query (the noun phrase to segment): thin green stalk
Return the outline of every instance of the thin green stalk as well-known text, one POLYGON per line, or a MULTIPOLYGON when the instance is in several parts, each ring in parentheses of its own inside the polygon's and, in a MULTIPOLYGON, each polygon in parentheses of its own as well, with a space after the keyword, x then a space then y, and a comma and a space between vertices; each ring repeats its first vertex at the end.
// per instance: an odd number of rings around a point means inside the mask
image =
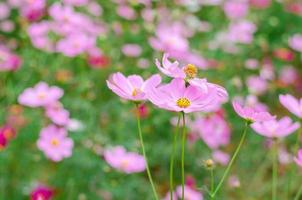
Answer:
POLYGON ((300 195, 301 197, 302 191, 302 185, 301 185, 298 191, 298 192, 295 197, 294 200, 299 200, 300 195))
POLYGON ((141 129, 140 119, 139 112, 138 104, 136 104, 136 106, 138 113, 136 113, 137 119, 137 124, 139 135, 141 146, 144 158, 146 163, 146 167, 147 173, 149 180, 150 184, 151 184, 155 199, 158 200, 159 200, 155 187, 153 181, 149 167, 148 161, 146 156, 144 144, 143 137, 141 129))
POLYGON ((228 165, 227 168, 224 173, 222 178, 218 184, 214 192, 215 193, 211 193, 211 196, 213 199, 221 187, 231 168, 231 167, 233 164, 241 148, 241 147, 245 140, 247 132, 248 125, 250 124, 249 121, 246 121, 244 131, 241 138, 239 143, 235 151, 235 152, 232 157, 231 160, 228 165))
POLYGON ((186 136, 185 125, 186 127, 185 122, 185 113, 182 113, 183 123, 182 122, 183 127, 182 136, 182 155, 181 160, 182 176, 182 200, 184 200, 184 195, 185 191, 184 190, 185 178, 184 165, 185 149, 186 136))
POLYGON ((170 161, 170 200, 173 200, 173 190, 174 186, 173 181, 173 171, 175 154, 177 138, 178 134, 180 121, 181 117, 181 113, 178 114, 178 119, 175 133, 174 134, 173 144, 171 156, 170 161))
POLYGON ((278 182, 277 178, 278 162, 278 152, 277 141, 274 140, 273 143, 272 155, 273 157, 273 163, 272 178, 273 178, 272 183, 272 200, 276 200, 277 198, 277 180, 278 182))
MULTIPOLYGON (((211 195, 214 191, 214 171, 213 167, 210 171, 211 175, 211 195)), ((211 196, 211 200, 214 200, 214 197, 211 196)))

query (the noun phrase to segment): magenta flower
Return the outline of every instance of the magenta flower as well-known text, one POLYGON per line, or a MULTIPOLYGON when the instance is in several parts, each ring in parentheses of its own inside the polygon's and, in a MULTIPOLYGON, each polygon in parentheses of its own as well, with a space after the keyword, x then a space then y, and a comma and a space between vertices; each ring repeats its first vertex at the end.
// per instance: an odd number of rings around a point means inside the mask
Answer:
POLYGON ((250 107, 242 107, 237 101, 233 101, 232 103, 235 111, 239 116, 250 122, 260 122, 265 121, 272 120, 276 117, 274 116, 273 116, 269 113, 265 111, 260 111, 254 108, 250 107))
POLYGON ((195 121, 193 125, 193 129, 197 131, 204 142, 212 149, 217 149, 221 146, 224 146, 228 144, 230 140, 230 129, 228 125, 224 119, 220 116, 216 114, 206 118, 199 118, 195 121))
POLYGON ((149 100, 154 104, 160 108, 172 111, 181 112, 181 111, 187 113, 201 111, 207 112, 212 109, 212 106, 217 103, 215 100, 216 96, 216 92, 211 90, 205 91, 200 88, 196 86, 190 85, 186 87, 184 79, 174 79, 168 84, 163 85, 157 88, 152 88, 148 91, 147 95, 149 100))
POLYGON ((30 196, 30 200, 51 200, 54 195, 54 193, 53 189, 52 189, 48 187, 43 186, 39 186, 37 187, 31 192, 30 196))
POLYGON ((67 133, 65 129, 64 128, 60 128, 54 125, 49 125, 41 130, 39 140, 38 138, 37 144, 38 148, 42 151, 44 152, 45 156, 53 161, 58 162, 66 158, 70 157, 72 154, 73 144, 73 140, 67 137, 67 133))
POLYGON ((63 95, 63 90, 55 86, 53 86, 49 87, 46 82, 40 82, 32 88, 28 88, 23 91, 18 98, 18 102, 23 105, 31 107, 35 107, 46 106, 58 101, 63 95))
POLYGON ((6 145, 7 147, 8 141, 3 133, 0 133, 0 151, 4 149, 5 149, 6 145))
POLYGON ((280 103, 292 113, 297 116, 297 117, 302 118, 302 99, 297 99, 291 95, 289 94, 285 94, 287 95, 279 95, 279 99, 280 103))
POLYGON ((112 167, 120 171, 127 173, 127 174, 140 172, 144 171, 146 167, 146 163, 143 157, 143 156, 133 152, 127 152, 124 147, 120 146, 113 147, 115 148, 105 150, 104 155, 104 157, 107 163, 112 167))
POLYGON ((147 100, 146 91, 149 88, 155 87, 160 84, 161 80, 161 77, 157 74, 152 76, 148 79, 145 82, 140 76, 136 75, 131 75, 127 77, 126 77, 121 73, 118 72, 111 75, 111 77, 105 82, 107 82, 107 86, 115 93, 119 96, 125 99, 135 101, 142 101, 147 100))
POLYGON ((301 167, 302 167, 302 149, 299 149, 299 150, 296 157, 294 157, 294 160, 297 165, 301 167))
MULTIPOLYGON (((190 187, 186 185, 184 187, 184 199, 187 200, 203 200, 203 196, 202 193, 197 191, 190 187)), ((179 198, 183 197, 182 196, 182 187, 180 186, 179 185, 176 189, 176 193, 179 198)))
POLYGON ((300 127, 300 124, 296 122, 297 123, 293 123, 291 119, 288 117, 283 117, 283 118, 279 120, 279 121, 275 119, 267 121, 260 122, 256 122, 251 125, 255 132, 263 136, 270 138, 281 138, 285 137, 294 132, 300 127))

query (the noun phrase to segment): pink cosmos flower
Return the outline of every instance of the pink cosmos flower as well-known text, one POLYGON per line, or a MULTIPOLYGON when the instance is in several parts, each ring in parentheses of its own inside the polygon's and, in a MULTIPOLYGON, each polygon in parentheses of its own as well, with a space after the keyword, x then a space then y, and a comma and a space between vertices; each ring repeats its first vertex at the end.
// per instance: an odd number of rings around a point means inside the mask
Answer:
POLYGON ((46 82, 40 82, 32 88, 28 88, 26 89, 19 95, 18 100, 19 103, 26 106, 33 107, 47 106, 58 101, 63 95, 63 90, 55 86, 53 86, 49 87, 46 82))
POLYGON ((272 2, 272 0, 250 0, 250 4, 255 7, 258 8, 264 9, 270 6, 272 2))
MULTIPOLYGON (((186 185, 185 184, 184 191, 184 199, 187 200, 203 200, 203 196, 202 193, 197 191, 190 187, 186 185)), ((182 186, 178 186, 176 189, 176 193, 179 198, 183 197, 182 196, 182 186)))
POLYGON ((291 95, 289 94, 285 94, 287 95, 279 95, 279 99, 280 103, 292 113, 297 116, 297 117, 302 118, 302 99, 297 99, 291 95))
POLYGON ((31 193, 30 196, 30 200, 51 200, 54 195, 54 193, 53 189, 50 188, 45 186, 40 186, 36 187, 31 193))
POLYGON ((7 147, 8 141, 4 135, 5 134, 0 134, 0 150, 1 152, 4 148, 5 150, 6 145, 7 147))
POLYGON ((294 157, 294 160, 296 164, 300 167, 302 167, 302 150, 301 148, 298 152, 296 157, 294 157))
POLYGON ((65 129, 64 128, 60 128, 54 125, 49 125, 41 130, 39 140, 38 138, 37 144, 38 148, 42 151, 44 152, 45 156, 53 161, 58 162, 66 158, 70 157, 72 154, 73 144, 73 140, 67 137, 67 133, 65 129))
POLYGON ((205 79, 196 78, 198 72, 196 66, 191 64, 189 64, 181 68, 179 66, 179 62, 177 61, 172 62, 167 58, 169 58, 169 54, 164 53, 162 61, 162 65, 156 58, 156 65, 159 70, 164 74, 170 77, 175 78, 180 78, 185 80, 191 84, 192 85, 199 87, 203 90, 207 91, 208 90, 214 91, 216 92, 216 96, 217 104, 212 104, 213 106, 213 110, 214 110, 219 107, 220 103, 225 103, 228 99, 228 94, 226 90, 222 87, 218 85, 211 83, 207 82, 207 80, 205 79))
POLYGON ((69 5, 76 6, 83 6, 87 4, 88 4, 89 1, 87 0, 63 0, 64 3, 69 5))
POLYGON ((47 106, 46 109, 46 116, 54 123, 60 126, 66 126, 69 122, 70 118, 69 117, 70 114, 69 113, 66 109, 65 110, 60 102, 56 102, 52 104, 47 106))
POLYGON ((11 12, 11 10, 10 6, 5 3, 0 3, 0 20, 4 20, 4 19, 8 18, 11 12))
POLYGON ((300 124, 296 122, 297 123, 293 123, 291 119, 288 117, 284 117, 278 121, 277 119, 266 121, 260 122, 256 122, 251 125, 255 132, 263 136, 270 138, 281 138, 285 137, 294 132, 300 127, 300 124))
POLYGON ((7 141, 8 141, 16 137, 16 130, 12 127, 10 125, 6 125, 0 128, 0 134, 2 134, 7 141))
POLYGON ((248 10, 248 4, 245 2, 238 1, 234 0, 229 0, 231 1, 226 1, 226 3, 224 5, 224 11, 227 17, 231 19, 236 19, 244 17, 247 14, 248 10))
POLYGON ((147 99, 146 92, 147 89, 150 88, 155 87, 160 84, 161 80, 161 77, 157 74, 152 76, 148 79, 145 82, 140 76, 136 75, 131 75, 127 77, 126 77, 122 74, 118 72, 119 73, 112 74, 110 78, 105 82, 107 82, 107 86, 115 93, 119 96, 125 99, 135 101, 142 101, 147 99))
POLYGON ((204 142, 212 149, 216 149, 220 147, 220 146, 224 146, 228 144, 230 140, 230 129, 228 125, 224 119, 220 116, 218 114, 214 114, 207 118, 199 118, 195 121, 193 125, 193 129, 197 131, 204 142))
POLYGON ((112 167, 120 171, 127 173, 127 174, 140 172, 144 171, 146 167, 146 163, 143 157, 143 156, 133 152, 127 152, 124 147, 120 146, 113 147, 115 148, 105 150, 104 155, 104 157, 107 163, 112 167))
POLYGON ((122 47, 122 51, 124 55, 131 57, 137 57, 141 54, 142 50, 142 49, 139 45, 135 44, 126 44, 122 47))
POLYGON ((281 82, 287 85, 294 84, 298 81, 299 77, 298 72, 295 67, 289 66, 284 66, 281 70, 279 74, 279 78, 281 82))
POLYGON ((273 116, 269 113, 265 111, 258 111, 257 109, 250 107, 242 107, 237 101, 233 101, 232 104, 235 111, 239 116, 250 122, 260 122, 265 121, 272 120, 276 117, 274 116, 273 116))
POLYGON ((135 12, 135 10, 128 6, 124 5, 119 5, 121 6, 118 6, 117 10, 117 14, 122 17, 128 20, 134 20, 137 16, 135 12))
POLYGON ((289 40, 289 46, 293 49, 297 51, 302 52, 302 34, 296 34, 292 36, 289 40))
POLYGON ((264 94, 267 90, 268 86, 267 81, 262 78, 258 76, 249 76, 246 81, 246 85, 248 86, 248 89, 251 94, 260 95, 264 94))
POLYGON ((234 23, 232 23, 229 27, 228 34, 227 36, 229 40, 235 43, 249 44, 252 43, 253 39, 253 34, 254 34, 256 30, 256 26, 252 22, 244 20, 234 23))
POLYGON ((191 85, 190 84, 187 88, 183 79, 175 78, 168 84, 163 85, 157 88, 152 88, 147 92, 148 98, 152 103, 161 108, 172 111, 180 112, 182 111, 186 113, 195 112, 200 111, 207 112, 212 109, 214 103, 216 106, 216 91, 209 90, 207 91, 203 90, 199 87, 191 85))

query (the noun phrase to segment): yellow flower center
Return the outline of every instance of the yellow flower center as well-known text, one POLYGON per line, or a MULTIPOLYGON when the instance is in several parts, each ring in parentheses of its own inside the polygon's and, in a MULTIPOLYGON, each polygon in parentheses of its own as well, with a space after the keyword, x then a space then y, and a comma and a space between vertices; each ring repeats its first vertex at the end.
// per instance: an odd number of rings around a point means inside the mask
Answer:
POLYGON ((139 89, 134 89, 132 92, 132 96, 134 97, 138 95, 140 92, 141 94, 141 90, 139 89))
POLYGON ((179 99, 178 99, 176 103, 178 107, 182 108, 186 108, 190 106, 191 102, 186 98, 181 98, 179 99))
POLYGON ((184 67, 184 71, 186 75, 187 78, 191 79, 196 77, 198 71, 196 66, 192 64, 189 64, 184 67))
POLYGON ((121 163, 121 167, 124 169, 128 167, 129 163, 129 161, 127 160, 122 160, 121 163))
POLYGON ((54 138, 51 140, 51 145, 55 147, 56 147, 60 144, 59 143, 58 139, 54 138))
POLYGON ((39 99, 43 100, 44 98, 45 100, 46 94, 43 92, 42 92, 37 95, 39 99))

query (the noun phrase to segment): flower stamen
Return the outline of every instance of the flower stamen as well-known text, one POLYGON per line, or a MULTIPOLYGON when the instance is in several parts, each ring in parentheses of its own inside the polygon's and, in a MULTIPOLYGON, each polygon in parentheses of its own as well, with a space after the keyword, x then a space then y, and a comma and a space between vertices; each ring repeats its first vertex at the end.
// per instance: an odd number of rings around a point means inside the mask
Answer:
POLYGON ((190 106, 191 102, 186 98, 179 98, 176 103, 178 107, 182 108, 186 108, 190 106))
POLYGON ((192 64, 189 64, 185 66, 183 70, 184 70, 185 73, 187 78, 190 79, 195 78, 197 74, 198 71, 196 66, 192 64))

